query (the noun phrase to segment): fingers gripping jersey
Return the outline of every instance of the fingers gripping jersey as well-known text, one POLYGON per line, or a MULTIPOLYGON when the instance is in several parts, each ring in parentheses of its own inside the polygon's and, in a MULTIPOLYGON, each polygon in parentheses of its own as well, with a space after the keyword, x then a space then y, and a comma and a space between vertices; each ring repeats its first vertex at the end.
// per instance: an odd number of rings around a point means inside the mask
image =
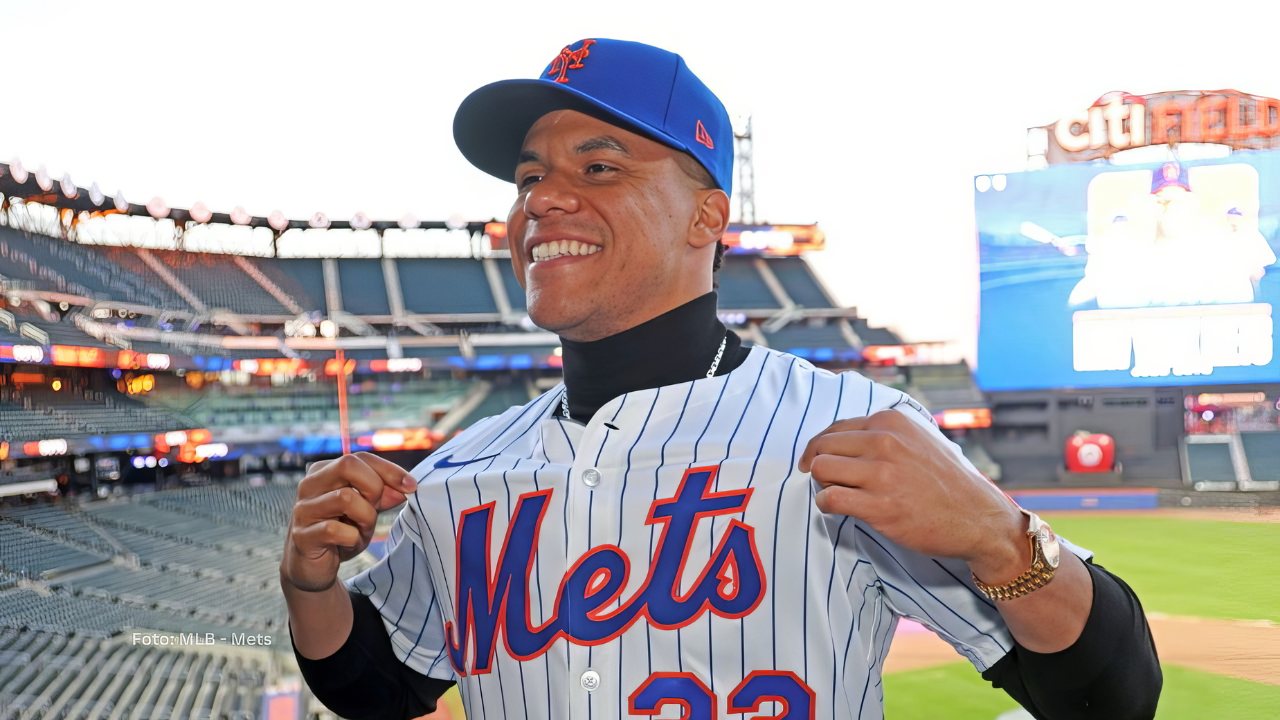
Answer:
POLYGON ((395 650, 407 665, 434 678, 458 680, 468 718, 617 718, 631 716, 843 718, 881 718, 880 670, 899 616, 911 617, 934 629, 980 670, 996 662, 1013 644, 995 609, 969 585, 963 563, 935 560, 901 549, 852 518, 825 515, 815 508, 813 481, 794 467, 808 440, 834 421, 894 407, 932 428, 932 420, 915 401, 852 373, 835 375, 788 355, 756 347, 742 365, 727 375, 623 395, 603 407, 586 426, 562 420, 557 411, 562 387, 474 426, 428 458, 414 472, 421 483, 392 528, 387 558, 350 582, 379 606, 395 650))

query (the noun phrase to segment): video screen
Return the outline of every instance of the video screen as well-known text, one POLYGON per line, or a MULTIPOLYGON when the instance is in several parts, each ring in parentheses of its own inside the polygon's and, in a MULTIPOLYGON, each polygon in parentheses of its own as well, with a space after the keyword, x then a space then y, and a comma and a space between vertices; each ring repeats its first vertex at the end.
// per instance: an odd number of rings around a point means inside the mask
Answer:
POLYGON ((1063 165, 1041 170, 976 178, 975 211, 980 253, 981 286, 977 379, 987 391, 1085 387, 1164 386, 1280 381, 1275 307, 1280 303, 1280 267, 1276 267, 1280 228, 1280 152, 1249 152, 1213 160, 1132 165, 1063 165))

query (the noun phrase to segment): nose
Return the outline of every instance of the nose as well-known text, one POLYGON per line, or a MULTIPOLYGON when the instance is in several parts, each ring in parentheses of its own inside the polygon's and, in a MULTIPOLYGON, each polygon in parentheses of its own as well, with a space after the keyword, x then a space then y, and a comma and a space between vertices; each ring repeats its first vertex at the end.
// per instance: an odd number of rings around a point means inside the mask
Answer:
POLYGON ((558 213, 575 213, 579 206, 579 198, 570 180, 561 172, 549 171, 530 187, 524 198, 524 213, 530 217, 539 218, 558 213))

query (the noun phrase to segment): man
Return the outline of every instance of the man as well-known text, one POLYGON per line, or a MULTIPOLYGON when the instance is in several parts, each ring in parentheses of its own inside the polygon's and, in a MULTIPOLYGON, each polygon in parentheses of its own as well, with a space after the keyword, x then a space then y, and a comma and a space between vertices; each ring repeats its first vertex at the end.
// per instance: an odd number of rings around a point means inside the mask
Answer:
POLYGON ((496 82, 467 97, 455 118, 455 137, 464 155, 482 170, 515 181, 518 194, 507 221, 513 266, 526 291, 530 317, 563 339, 565 383, 525 405, 473 425, 408 474, 374 455, 347 456, 313 471, 301 482, 280 571, 297 655, 311 689, 333 710, 353 717, 410 717, 429 710, 438 694, 458 682, 469 718, 613 718, 683 711, 685 717, 873 718, 882 716, 881 669, 898 617, 912 617, 937 631, 982 672, 1042 718, 1152 716, 1161 678, 1141 608, 1129 589, 1020 510, 967 464, 914 400, 851 373, 835 376, 792 356, 745 345, 716 319, 712 270, 728 220, 733 140, 727 112, 677 55, 640 44, 593 38, 565 47, 536 80, 496 82), (384 561, 346 586, 336 582, 337 564, 367 546, 377 511, 405 501, 384 561))

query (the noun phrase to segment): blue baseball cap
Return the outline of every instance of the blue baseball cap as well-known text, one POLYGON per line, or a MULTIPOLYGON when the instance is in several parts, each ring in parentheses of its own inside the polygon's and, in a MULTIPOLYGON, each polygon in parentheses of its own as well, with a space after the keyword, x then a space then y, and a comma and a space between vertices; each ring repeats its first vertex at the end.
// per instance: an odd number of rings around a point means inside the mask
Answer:
POLYGON ((471 93, 460 105, 454 120, 454 139, 461 152, 474 166, 500 179, 513 182, 518 156, 528 131, 537 120, 549 112, 566 109, 583 112, 691 155, 708 171, 718 188, 731 195, 734 151, 732 126, 723 104, 676 53, 640 43, 600 38, 583 40, 563 47, 536 79, 513 79, 488 84, 471 93))
POLYGON ((1188 179, 1187 170, 1177 162, 1166 162, 1157 170, 1153 171, 1150 193, 1155 194, 1168 187, 1178 187, 1187 191, 1191 190, 1188 179))

